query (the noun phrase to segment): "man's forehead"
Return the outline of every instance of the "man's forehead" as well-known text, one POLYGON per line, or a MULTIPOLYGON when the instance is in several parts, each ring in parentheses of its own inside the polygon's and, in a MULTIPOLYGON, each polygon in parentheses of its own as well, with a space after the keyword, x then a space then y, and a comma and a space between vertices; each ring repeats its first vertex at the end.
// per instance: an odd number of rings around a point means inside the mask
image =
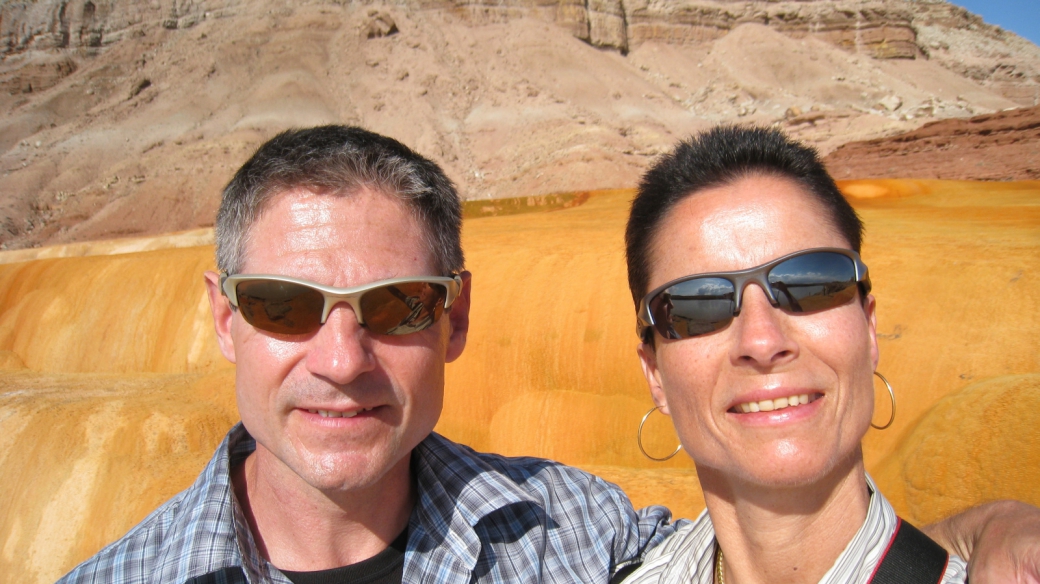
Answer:
POLYGON ((280 265, 305 269, 315 263, 329 263, 329 254, 335 254, 337 262, 355 268, 396 257, 408 262, 427 262, 430 254, 424 237, 425 231, 412 209, 401 199, 372 188, 362 187, 344 192, 318 192, 305 188, 296 188, 282 191, 270 197, 248 234, 243 265, 275 261, 280 265))
POLYGON ((314 195, 307 197, 297 197, 287 198, 285 192, 275 196, 286 200, 287 204, 283 206, 286 214, 290 216, 293 223, 300 225, 325 225, 333 220, 334 198, 338 195, 314 195))
POLYGON ((332 190, 297 187, 280 191, 270 196, 260 210, 254 226, 272 227, 278 231, 288 231, 333 228, 351 230, 360 230, 372 226, 399 224, 407 224, 418 227, 417 215, 401 198, 372 187, 364 185, 340 190, 332 190))

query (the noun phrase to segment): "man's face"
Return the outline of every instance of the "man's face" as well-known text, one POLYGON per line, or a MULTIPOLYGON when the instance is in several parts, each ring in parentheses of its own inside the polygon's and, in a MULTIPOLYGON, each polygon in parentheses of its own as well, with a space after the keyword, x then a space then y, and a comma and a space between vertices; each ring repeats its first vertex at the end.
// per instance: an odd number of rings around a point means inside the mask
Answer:
MULTIPOLYGON (((236 389, 238 406, 244 425, 257 442, 256 463, 293 480, 293 475, 321 491, 343 491, 375 486, 392 469, 407 468, 409 452, 432 431, 442 409, 444 364, 457 358, 465 344, 469 280, 452 310, 427 330, 400 336, 375 335, 360 326, 348 303, 337 304, 319 331, 306 335, 283 335, 256 330, 219 294, 215 273, 206 277, 221 349, 226 357, 237 364, 236 389)), ((248 234, 241 274, 280 274, 338 287, 351 287, 389 278, 440 274, 422 239, 423 228, 399 200, 365 188, 344 196, 318 195, 299 188, 275 196, 248 234)))

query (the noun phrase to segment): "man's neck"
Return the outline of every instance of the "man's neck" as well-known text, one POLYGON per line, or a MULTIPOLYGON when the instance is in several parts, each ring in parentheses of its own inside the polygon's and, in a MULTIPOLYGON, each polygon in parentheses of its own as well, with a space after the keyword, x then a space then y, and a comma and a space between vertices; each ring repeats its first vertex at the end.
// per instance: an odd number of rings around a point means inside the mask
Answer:
POLYGON ((231 472, 236 497, 242 508, 260 554, 278 568, 295 571, 315 571, 350 565, 372 557, 387 548, 407 526, 417 495, 410 469, 410 457, 406 456, 385 474, 376 484, 349 491, 325 492, 311 487, 258 444, 257 450, 231 472))
POLYGON ((828 477, 810 486, 784 489, 733 483, 711 469, 698 469, 706 502, 717 537, 724 552, 726 581, 741 584, 762 582, 779 583, 816 583, 829 570, 865 521, 869 502, 869 496, 861 457, 856 457, 837 469, 828 477))

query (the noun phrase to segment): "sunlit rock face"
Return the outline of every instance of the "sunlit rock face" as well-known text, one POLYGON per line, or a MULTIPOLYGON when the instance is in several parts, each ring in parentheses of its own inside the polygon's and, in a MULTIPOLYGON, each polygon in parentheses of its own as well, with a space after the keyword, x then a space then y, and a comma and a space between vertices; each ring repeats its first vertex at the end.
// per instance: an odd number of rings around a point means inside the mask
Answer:
MULTIPOLYGON (((194 247, 78 257, 89 250, 40 250, 35 261, 25 252, 0 266, 0 497, 0 508, 0 574, 12 582, 49 582, 126 531, 167 498, 191 484, 236 417, 232 371, 217 350, 201 276, 212 265, 212 247, 194 247)), ((841 185, 868 224, 863 256, 870 268, 877 299, 882 371, 895 385, 899 409, 892 428, 869 432, 863 445, 868 467, 904 518, 922 523, 980 501, 1011 496, 1040 505, 1040 363, 1038 355, 1040 287, 1034 266, 1040 265, 1040 182, 996 183, 921 181, 858 181, 841 185)), ((636 426, 651 403, 635 354, 634 313, 626 284, 622 236, 631 190, 469 205, 464 244, 473 280, 472 330, 464 356, 448 368, 445 407, 437 431, 482 450, 549 457, 596 472, 624 487, 636 505, 666 503, 681 517, 698 513, 704 504, 691 462, 683 453, 663 464, 643 459, 634 442, 636 426)), ((653 453, 669 454, 678 442, 666 417, 650 418, 644 444, 653 453)), ((879 383, 875 418, 887 420, 890 405, 879 383)))
MULTIPOLYGON (((252 0, 131 1, 127 0, 4 0, 0 10, 0 249, 22 249, 212 226, 221 189, 258 146, 285 129, 335 122, 362 126, 396 138, 437 161, 467 198, 503 198, 635 184, 651 159, 676 140, 721 123, 775 125, 826 153, 846 143, 902 134, 928 121, 967 117, 1040 104, 1040 47, 942 0, 430 0, 399 2, 252 0)), ((942 175, 933 178, 1008 178, 969 164, 974 174, 942 175)), ((843 178, 879 176, 874 157, 855 157, 871 174, 837 174, 843 178)), ((1025 158, 1031 148, 1001 132, 988 132, 994 140, 1018 142, 1025 158)))

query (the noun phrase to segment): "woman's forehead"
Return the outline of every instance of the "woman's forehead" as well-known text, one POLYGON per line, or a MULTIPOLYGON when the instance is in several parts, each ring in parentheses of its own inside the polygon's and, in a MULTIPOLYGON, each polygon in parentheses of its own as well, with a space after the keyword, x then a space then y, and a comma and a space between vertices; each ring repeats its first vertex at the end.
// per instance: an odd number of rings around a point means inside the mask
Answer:
POLYGON ((651 287, 675 278, 697 273, 739 270, 759 265, 782 255, 813 247, 848 247, 847 243, 834 226, 830 216, 819 202, 800 185, 788 179, 768 176, 751 176, 729 184, 704 190, 687 197, 670 210, 656 232, 651 250, 651 287))

